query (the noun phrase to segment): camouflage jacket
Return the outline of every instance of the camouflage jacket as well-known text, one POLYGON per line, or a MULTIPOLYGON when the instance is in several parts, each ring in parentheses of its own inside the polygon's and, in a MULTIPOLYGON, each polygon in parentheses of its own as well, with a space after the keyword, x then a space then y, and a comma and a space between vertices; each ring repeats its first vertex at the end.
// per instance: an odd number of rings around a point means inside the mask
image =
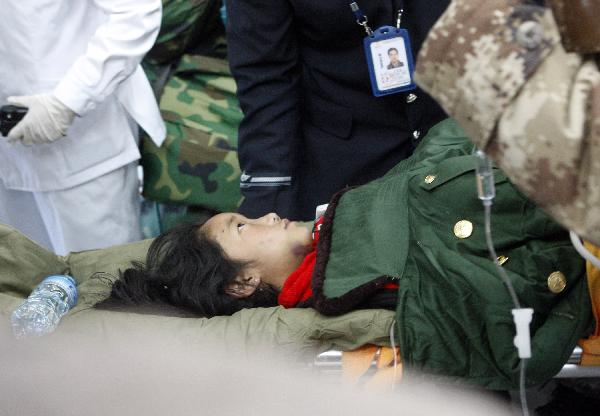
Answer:
POLYGON ((519 188, 562 224, 595 243, 600 243, 600 73, 596 57, 565 52, 551 10, 516 0, 454 0, 430 32, 417 60, 416 79, 420 86, 431 94, 450 115, 457 119, 473 141, 493 159, 519 188))
POLYGON ((163 146, 157 147, 144 137, 142 149, 142 165, 144 169, 144 198, 156 201, 205 208, 218 211, 235 211, 242 199, 239 187, 240 171, 237 156, 237 131, 242 115, 236 95, 236 85, 229 71, 228 63, 224 58, 226 54, 226 44, 224 28, 220 21, 219 10, 222 4, 221 0, 163 0, 163 17, 161 30, 156 43, 144 61, 144 67, 159 101, 161 113, 167 129, 167 137, 163 146))

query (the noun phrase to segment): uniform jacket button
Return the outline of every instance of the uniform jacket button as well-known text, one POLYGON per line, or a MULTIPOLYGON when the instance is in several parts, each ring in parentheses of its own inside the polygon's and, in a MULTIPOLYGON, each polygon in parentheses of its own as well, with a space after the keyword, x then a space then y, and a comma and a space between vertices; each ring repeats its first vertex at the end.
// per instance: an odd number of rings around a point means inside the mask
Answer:
POLYGON ((565 275, 561 271, 556 271, 551 273, 548 277, 547 282, 549 290, 553 293, 557 294, 562 292, 566 288, 567 282, 565 275))
POLYGON ((424 179, 424 181, 426 184, 430 184, 434 182, 437 176, 429 174, 431 175, 427 175, 424 179))
POLYGON ((464 239, 470 237, 473 231, 473 223, 467 220, 460 220, 454 225, 454 229, 453 229, 455 236, 461 239, 464 239))
POLYGON ((498 264, 501 266, 505 264, 508 260, 509 258, 507 256, 501 255, 497 257, 498 264))
POLYGON ((411 93, 406 96, 406 103, 411 103, 415 101, 418 98, 416 94, 412 93, 411 93))

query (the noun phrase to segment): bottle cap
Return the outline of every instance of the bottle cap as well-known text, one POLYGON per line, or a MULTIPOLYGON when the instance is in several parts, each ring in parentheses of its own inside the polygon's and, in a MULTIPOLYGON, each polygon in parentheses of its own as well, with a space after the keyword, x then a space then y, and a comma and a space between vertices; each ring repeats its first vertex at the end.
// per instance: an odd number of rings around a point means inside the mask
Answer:
POLYGON ((74 278, 68 275, 50 275, 45 278, 41 283, 51 283, 63 289, 67 294, 67 301, 70 308, 74 307, 77 303, 78 299, 78 294, 76 284, 74 278))

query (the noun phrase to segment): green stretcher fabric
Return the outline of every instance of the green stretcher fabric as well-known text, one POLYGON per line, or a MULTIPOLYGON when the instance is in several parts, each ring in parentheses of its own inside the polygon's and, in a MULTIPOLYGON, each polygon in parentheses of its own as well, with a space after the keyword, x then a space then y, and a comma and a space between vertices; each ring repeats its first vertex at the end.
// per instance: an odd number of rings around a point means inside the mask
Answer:
POLYGON ((190 345, 203 345, 214 341, 223 351, 245 354, 255 353, 261 350, 274 348, 290 356, 307 357, 332 348, 346 350, 356 348, 366 343, 387 345, 390 327, 394 318, 392 311, 378 310, 361 310, 337 317, 326 317, 311 309, 260 308, 243 310, 229 317, 197 318, 152 315, 147 313, 118 312, 94 309, 93 305, 106 297, 110 290, 110 284, 117 278, 119 270, 127 268, 132 260, 143 260, 151 240, 147 240, 104 249, 73 253, 65 257, 57 256, 49 252, 8 226, 0 225, 0 320, 4 321, 0 328, 0 343, 4 337, 12 337, 8 323, 10 314, 45 276, 57 273, 67 273, 73 276, 77 282, 79 294, 78 304, 63 318, 56 332, 52 336, 84 334, 100 343, 118 343, 121 338, 135 336, 136 332, 157 332, 164 340, 190 345))

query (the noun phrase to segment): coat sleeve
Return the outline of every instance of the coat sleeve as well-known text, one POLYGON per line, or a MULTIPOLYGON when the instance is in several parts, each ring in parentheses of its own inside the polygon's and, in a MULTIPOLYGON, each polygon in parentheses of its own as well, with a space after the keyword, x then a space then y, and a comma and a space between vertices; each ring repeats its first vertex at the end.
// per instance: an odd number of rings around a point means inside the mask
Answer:
POLYGON ((162 13, 162 4, 160 0, 92 0, 95 5, 107 14, 107 20, 98 27, 88 44, 86 52, 76 60, 54 90, 54 96, 78 114, 82 115, 94 108, 108 96, 113 93, 121 82, 134 73, 146 52, 152 47, 159 31, 162 13))
POLYGON ((227 14, 228 55, 231 69, 237 84, 237 92, 244 118, 239 128, 239 158, 242 174, 240 186, 245 199, 240 209, 243 214, 254 217, 273 211, 283 216, 292 216, 294 202, 292 197, 294 164, 294 148, 299 141, 300 68, 298 47, 292 6, 285 0, 227 0, 227 14))
POLYGON ((478 146, 485 149, 499 118, 526 82, 560 40, 543 7, 524 3, 520 0, 492 0, 482 5, 474 0, 455 0, 433 27, 423 45, 418 57, 415 77, 419 85, 435 98, 448 114, 456 119, 472 140, 476 141, 478 146))
POLYGON ((431 31, 419 55, 416 76, 419 85, 433 96, 447 112, 459 122, 473 142, 487 153, 520 189, 564 226, 593 242, 600 243, 600 193, 590 191, 598 188, 600 183, 600 81, 599 58, 575 53, 567 53, 562 46, 559 31, 550 9, 519 0, 491 0, 483 5, 473 0, 455 0, 431 31))

